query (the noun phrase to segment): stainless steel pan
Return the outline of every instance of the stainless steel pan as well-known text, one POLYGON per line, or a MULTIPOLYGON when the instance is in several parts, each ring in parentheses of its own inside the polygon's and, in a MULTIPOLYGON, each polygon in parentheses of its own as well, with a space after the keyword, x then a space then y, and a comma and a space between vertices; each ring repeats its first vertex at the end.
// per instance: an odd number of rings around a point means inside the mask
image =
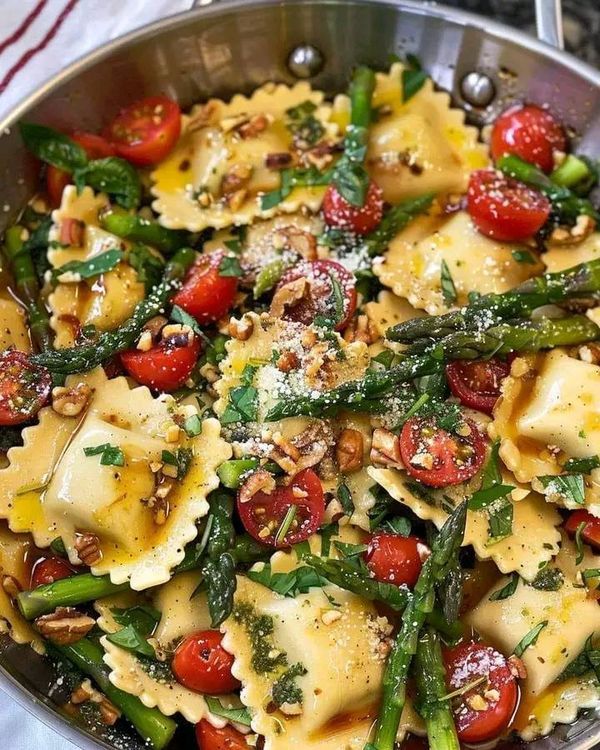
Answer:
MULTIPOLYGON (((269 80, 294 81, 294 74, 309 75, 316 85, 332 92, 344 88, 351 66, 360 61, 384 68, 390 53, 416 52, 439 85, 449 91, 477 122, 488 120, 508 99, 519 98, 546 103, 581 136, 587 154, 600 155, 600 73, 566 54, 513 29, 473 15, 439 6, 405 0, 227 0, 161 21, 111 43, 71 65, 13 111, 0 125, 0 205, 0 232, 15 216, 36 187, 36 171, 13 127, 22 118, 46 123, 68 130, 72 128, 96 129, 124 105, 143 95, 161 92, 177 97, 184 107, 211 94, 226 96, 240 90, 247 91, 269 80)), ((101 736, 73 726, 62 718, 55 705, 66 699, 50 666, 31 651, 6 640, 0 642, 0 686, 39 718, 82 748, 143 747, 138 739, 120 730, 101 736)), ((583 750, 600 743, 600 719, 593 714, 581 718, 574 727, 559 727, 552 736, 531 745, 538 750, 583 750)), ((561 37, 553 0, 536 0, 540 30, 547 40, 559 45, 561 37)), ((183 737, 173 747, 183 747, 183 737)))

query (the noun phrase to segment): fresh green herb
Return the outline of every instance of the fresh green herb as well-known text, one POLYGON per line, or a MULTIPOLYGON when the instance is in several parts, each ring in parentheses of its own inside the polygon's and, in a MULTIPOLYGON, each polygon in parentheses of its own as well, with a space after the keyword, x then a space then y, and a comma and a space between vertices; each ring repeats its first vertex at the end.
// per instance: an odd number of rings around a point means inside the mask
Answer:
POLYGON ((388 532, 401 536, 406 537, 410 536, 412 530, 412 526, 410 520, 403 516, 394 516, 384 521, 382 525, 382 529, 388 532))
POLYGON ((499 601, 510 597, 516 592, 520 578, 517 572, 512 573, 508 583, 500 589, 492 593, 489 598, 489 601, 499 601))
POLYGON ((20 123, 19 128, 21 136, 27 149, 34 154, 37 158, 62 170, 69 172, 85 167, 88 161, 85 150, 76 142, 59 132, 47 127, 31 123, 20 123))
POLYGON ((159 256, 144 245, 137 244, 129 249, 127 258, 128 262, 135 270, 139 282, 144 284, 147 293, 149 293, 160 281, 164 271, 164 262, 159 256))
POLYGON ((261 198, 261 211, 267 211, 276 206, 288 197, 296 187, 324 186, 330 183, 332 176, 332 170, 321 172, 314 167, 305 169, 301 168, 289 169, 285 169, 281 171, 281 180, 279 188, 270 192, 264 194, 261 198))
MULTIPOLYGON (((333 536, 337 536, 339 533, 339 525, 336 523, 330 523, 320 529, 321 543, 321 557, 328 557, 331 549, 331 540, 333 536)), ((299 558, 311 553, 309 544, 308 549, 304 549, 297 552, 299 558)), ((295 545, 295 550, 298 546, 300 545, 295 545)))
POLYGON ((392 351, 384 348, 381 352, 371 359, 371 362, 376 362, 382 365, 387 369, 391 366, 393 362, 396 354, 392 351))
POLYGON ((488 507, 489 521, 489 531, 490 535, 487 544, 492 545, 511 535, 514 511, 514 506, 507 496, 500 499, 488 507))
POLYGON ((313 145, 318 142, 325 132, 324 128, 320 121, 315 118, 313 113, 316 109, 316 105, 312 102, 308 100, 296 106, 286 110, 286 114, 288 118, 287 127, 299 140, 304 141, 309 145, 313 145))
POLYGON ((245 385, 231 389, 229 396, 229 402, 221 417, 221 423, 224 425, 240 422, 244 423, 256 420, 258 407, 258 390, 252 386, 245 385))
POLYGON ((403 103, 408 101, 421 89, 428 77, 427 72, 423 70, 419 59, 413 55, 407 55, 407 59, 402 74, 402 99, 403 103))
POLYGON ((236 239, 225 240, 224 243, 227 248, 236 255, 240 255, 242 252, 242 243, 239 238, 234 238, 236 239))
POLYGON ((112 643, 128 651, 150 657, 155 657, 155 652, 153 647, 149 644, 147 640, 137 629, 134 625, 129 625, 114 633, 107 635, 107 640, 112 643))
POLYGON ((513 651, 514 655, 520 658, 529 647, 535 645, 542 630, 548 625, 548 621, 544 620, 538 624, 525 635, 517 645, 513 651))
POLYGON ((546 566, 539 571, 531 584, 533 588, 544 591, 557 591, 564 585, 564 576, 560 569, 546 566))
POLYGON ((218 272, 221 277, 240 277, 243 273, 239 260, 235 255, 224 255, 221 260, 219 265, 218 272))
POLYGON ((57 537, 51 542, 50 547, 53 553, 61 557, 67 557, 67 552, 63 541, 61 537, 57 537))
POLYGON ((118 446, 114 446, 108 443, 105 443, 100 445, 87 447, 84 448, 84 454, 89 457, 90 456, 101 455, 100 463, 101 465, 112 466, 124 466, 125 463, 123 451, 118 446))
POLYGON ((355 510, 352 494, 347 484, 343 481, 338 484, 337 491, 337 498, 339 501, 346 516, 351 517, 355 510))
POLYGON ((179 448, 175 454, 167 450, 162 450, 161 459, 163 463, 173 466, 177 468, 177 480, 180 481, 184 478, 189 470, 193 457, 193 451, 188 448, 179 448))
POLYGON ((228 708, 224 706, 220 699, 206 695, 204 699, 210 713, 214 715, 225 719, 230 722, 247 726, 251 726, 251 716, 247 708, 243 706, 236 708, 228 708))
POLYGON ((236 575, 235 562, 230 552, 224 552, 214 559, 206 559, 201 568, 207 591, 207 602, 211 619, 211 627, 216 628, 230 615, 233 609, 234 595, 236 588, 236 575))
POLYGON ((287 573, 273 573, 271 567, 270 563, 266 563, 262 568, 254 568, 249 570, 246 575, 253 581, 262 585, 283 596, 294 598, 300 594, 306 593, 312 588, 322 588, 327 582, 324 578, 317 573, 312 567, 306 566, 301 566, 287 573))
POLYGON ((477 490, 468 501, 468 509, 474 511, 482 510, 489 507, 492 503, 500 498, 506 497, 515 487, 511 485, 497 484, 493 484, 488 487, 477 490))
POLYGON ((202 422, 198 414, 193 414, 186 418, 183 424, 183 428, 185 432, 188 437, 194 437, 200 434, 202 430, 202 422))
POLYGON ((282 545, 291 527, 297 513, 297 505, 290 505, 275 535, 275 545, 280 546, 282 545))
POLYGON ((577 553, 575 561, 578 566, 583 560, 584 555, 584 551, 582 537, 582 532, 586 526, 586 522, 582 521, 578 526, 576 530, 575 537, 575 541, 577 553))
POLYGON ((600 682, 600 650, 594 648, 592 638, 590 635, 585 644, 584 648, 574 660, 570 662, 559 676, 556 681, 561 682, 574 677, 580 677, 593 670, 597 678, 600 682))
POLYGON ((512 250, 512 256, 515 261, 522 264, 536 264, 538 261, 530 251, 526 250, 512 250))
POLYGON ((369 545, 363 544, 354 544, 338 541, 334 541, 334 546, 341 554, 345 558, 357 558, 367 551, 369 545))
POLYGON ((148 637, 152 635, 161 617, 161 613, 152 606, 145 604, 141 604, 126 609, 120 608, 111 609, 111 614, 116 622, 123 627, 132 626, 144 637, 148 637))
POLYGON ((275 706, 279 707, 285 704, 302 704, 303 700, 303 695, 301 690, 296 683, 296 678, 307 674, 307 671, 303 664, 297 663, 288 668, 274 683, 272 687, 271 694, 272 699, 275 706))
POLYGON ((129 209, 137 207, 141 199, 141 183, 138 173, 130 163, 118 157, 109 157, 91 161, 85 166, 73 172, 76 186, 81 189, 85 183, 96 190, 106 192, 113 196, 118 204, 124 208, 129 209))
POLYGON ((572 458, 566 461, 563 467, 563 471, 579 474, 588 474, 595 469, 600 468, 600 457, 597 455, 583 458, 572 458))
POLYGON ((112 249, 83 261, 72 261, 52 270, 52 280, 54 284, 62 281, 65 274, 73 275, 79 278, 76 280, 84 279, 88 279, 110 271, 118 265, 124 257, 124 252, 119 249, 112 249))
POLYGON ((455 285, 448 266, 445 260, 442 260, 441 265, 441 272, 440 279, 442 294, 445 305, 449 307, 456 302, 458 296, 455 285))
POLYGON ((584 479, 581 474, 564 474, 560 475, 547 475, 538 477, 547 495, 551 496, 555 495, 564 499, 568 502, 572 502, 581 505, 585 505, 585 488, 584 479))

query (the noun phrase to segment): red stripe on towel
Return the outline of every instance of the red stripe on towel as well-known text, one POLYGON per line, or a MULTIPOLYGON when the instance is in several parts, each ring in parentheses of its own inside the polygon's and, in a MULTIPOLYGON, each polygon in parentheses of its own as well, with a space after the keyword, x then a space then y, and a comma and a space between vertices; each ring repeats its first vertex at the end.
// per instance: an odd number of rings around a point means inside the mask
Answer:
POLYGON ((4 41, 0 42, 0 54, 8 47, 15 43, 21 38, 44 8, 48 1, 49 0, 41 0, 38 3, 23 21, 19 27, 8 37, 4 41))

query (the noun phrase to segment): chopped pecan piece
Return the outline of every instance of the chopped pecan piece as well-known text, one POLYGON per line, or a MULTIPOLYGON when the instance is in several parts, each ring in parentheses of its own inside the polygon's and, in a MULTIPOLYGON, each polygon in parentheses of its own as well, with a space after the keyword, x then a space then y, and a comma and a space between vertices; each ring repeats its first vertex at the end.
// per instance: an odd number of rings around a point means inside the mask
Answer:
POLYGON ((245 186, 249 180, 252 174, 252 166, 244 163, 237 163, 232 165, 223 177, 221 181, 221 190, 223 195, 232 195, 245 186))
POLYGON ((377 330, 367 315, 361 314, 351 320, 344 333, 344 338, 348 343, 357 341, 366 343, 367 345, 374 343, 379 337, 377 330))
POLYGON ((275 488, 275 481, 272 474, 262 468, 252 473, 239 490, 239 499, 241 503, 249 502, 256 493, 260 491, 271 494, 275 488))
POLYGON ((299 451, 300 455, 297 465, 298 470, 309 468, 321 463, 326 457, 332 448, 334 443, 334 438, 332 430, 326 422, 319 421, 312 424, 301 433, 293 438, 292 442, 299 451))
POLYGON ((340 471, 343 473, 348 473, 356 471, 362 468, 363 464, 364 438, 360 431, 350 428, 345 428, 341 432, 336 445, 336 457, 340 471))
POLYGON ((52 407, 58 414, 69 417, 79 415, 86 406, 90 398, 92 391, 89 385, 85 383, 80 383, 71 388, 56 386, 52 391, 52 407))
POLYGON ((288 440, 279 432, 275 432, 273 435, 273 443, 286 455, 290 457, 296 463, 300 458, 301 454, 297 446, 288 440))
POLYGON ((268 128, 270 122, 268 117, 264 114, 255 114, 250 119, 241 123, 236 129, 239 134, 243 139, 254 138, 268 128))
POLYGON ((508 659, 508 665, 512 675, 521 679, 527 679, 527 671, 526 667, 524 663, 520 658, 513 654, 508 659))
POLYGON ((566 227, 560 226, 554 229, 550 235, 549 240, 550 244, 559 245, 565 245, 578 244, 592 234, 596 227, 596 223, 592 216, 582 214, 577 217, 575 225, 571 227, 566 227))
POLYGON ((284 350, 278 358, 276 365, 279 370, 286 373, 299 368, 300 362, 298 355, 294 352, 290 350, 284 350))
POLYGON ((292 164, 292 155, 287 152, 279 152, 277 153, 269 153, 265 158, 265 163, 266 167, 273 170, 286 168, 292 164))
POLYGON ((101 719, 104 724, 108 726, 113 726, 121 716, 121 712, 108 698, 104 697, 102 701, 98 705, 101 719))
POLYGON ((102 555, 99 538, 95 534, 89 533, 78 533, 75 538, 74 546, 82 563, 88 566, 92 566, 102 559, 102 555))
POLYGON ((70 607, 58 607, 54 612, 37 618, 35 624, 40 633, 49 640, 59 645, 68 645, 77 642, 86 635, 95 626, 95 620, 87 615, 80 613, 77 609, 70 607))
POLYGON ((310 293, 310 284, 307 278, 302 276, 282 286, 276 290, 271 303, 270 312, 275 317, 282 318, 287 309, 296 305, 310 293))
POLYGON ((373 433, 372 444, 370 455, 371 462, 380 465, 389 466, 402 467, 402 462, 400 452, 400 444, 398 436, 386 429, 382 428, 376 428, 373 433))

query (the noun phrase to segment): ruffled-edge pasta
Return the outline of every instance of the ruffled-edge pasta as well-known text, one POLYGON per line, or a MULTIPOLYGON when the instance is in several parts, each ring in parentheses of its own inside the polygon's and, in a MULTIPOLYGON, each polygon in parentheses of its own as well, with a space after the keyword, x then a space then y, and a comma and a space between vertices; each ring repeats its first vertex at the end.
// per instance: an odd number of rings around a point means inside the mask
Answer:
POLYGON ((594 232, 580 243, 561 246, 562 245, 550 245, 547 251, 542 255, 542 259, 546 266, 548 272, 558 272, 572 267, 581 263, 586 263, 600 258, 600 232, 594 232))
POLYGON ((26 352, 31 351, 31 344, 28 330, 26 324, 23 308, 12 299, 0 298, 0 351, 11 348, 26 352))
POLYGON ((255 91, 250 97, 235 95, 228 104, 214 98, 192 110, 191 116, 182 118, 182 137, 172 153, 152 173, 154 202, 152 207, 159 214, 161 223, 168 227, 199 231, 207 227, 219 228, 248 224, 256 217, 268 218, 278 213, 292 213, 304 206, 316 212, 319 208, 326 187, 299 187, 272 209, 261 210, 260 194, 280 188, 280 175, 277 170, 267 168, 265 161, 269 154, 288 154, 292 146, 292 135, 286 126, 286 110, 308 102, 315 105, 313 115, 321 125, 326 137, 335 139, 339 133, 338 127, 331 119, 331 105, 325 103, 323 93, 312 89, 307 82, 299 82, 293 86, 266 84, 255 91), (231 194, 228 201, 222 199, 222 181, 241 169, 249 176, 240 183, 240 201, 231 194), (248 121, 252 126, 252 118, 265 118, 260 130, 238 130, 248 121))

